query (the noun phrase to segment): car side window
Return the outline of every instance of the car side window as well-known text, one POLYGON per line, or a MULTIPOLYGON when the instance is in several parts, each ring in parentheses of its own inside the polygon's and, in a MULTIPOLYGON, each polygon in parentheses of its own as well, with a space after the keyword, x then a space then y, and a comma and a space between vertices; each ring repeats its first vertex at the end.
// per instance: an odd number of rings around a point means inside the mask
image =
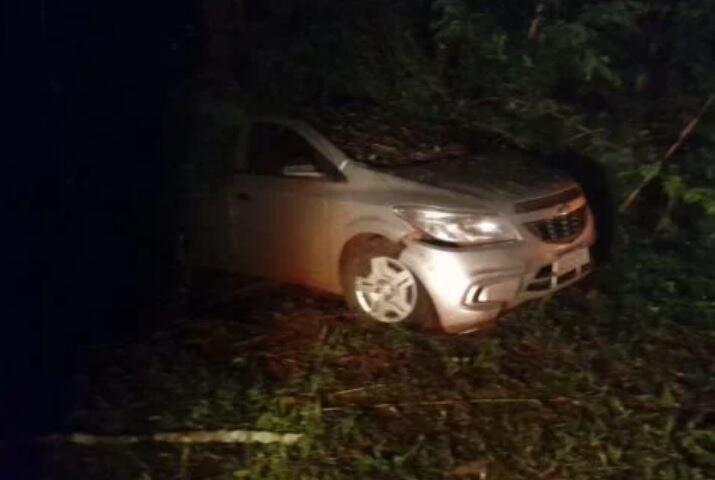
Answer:
POLYGON ((247 166, 250 173, 261 175, 282 176, 292 176, 285 172, 296 172, 313 173, 313 175, 299 174, 294 176, 321 176, 325 173, 323 167, 325 160, 312 144, 292 129, 277 124, 261 123, 255 123, 251 129, 248 144, 247 166))

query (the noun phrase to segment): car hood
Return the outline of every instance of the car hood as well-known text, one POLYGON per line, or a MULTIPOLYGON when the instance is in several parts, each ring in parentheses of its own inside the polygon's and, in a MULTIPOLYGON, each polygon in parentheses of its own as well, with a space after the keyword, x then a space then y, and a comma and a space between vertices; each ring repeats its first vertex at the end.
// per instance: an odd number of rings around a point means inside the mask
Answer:
POLYGON ((497 152, 499 153, 479 154, 453 159, 440 160, 427 163, 407 165, 387 168, 382 170, 392 175, 412 181, 477 197, 485 200, 501 202, 542 196, 573 186, 574 182, 570 177, 558 171, 542 165, 526 156, 515 153, 497 152))

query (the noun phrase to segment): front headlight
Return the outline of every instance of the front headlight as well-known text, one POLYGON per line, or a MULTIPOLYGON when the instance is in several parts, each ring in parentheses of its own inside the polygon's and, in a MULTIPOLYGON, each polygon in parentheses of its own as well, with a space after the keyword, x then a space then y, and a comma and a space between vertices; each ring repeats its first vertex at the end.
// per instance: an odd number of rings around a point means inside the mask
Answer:
POLYGON ((518 240, 518 234, 512 225, 506 220, 493 215, 484 215, 476 213, 449 211, 417 207, 394 207, 395 213, 425 234, 439 241, 457 244, 480 244, 514 240, 518 240))

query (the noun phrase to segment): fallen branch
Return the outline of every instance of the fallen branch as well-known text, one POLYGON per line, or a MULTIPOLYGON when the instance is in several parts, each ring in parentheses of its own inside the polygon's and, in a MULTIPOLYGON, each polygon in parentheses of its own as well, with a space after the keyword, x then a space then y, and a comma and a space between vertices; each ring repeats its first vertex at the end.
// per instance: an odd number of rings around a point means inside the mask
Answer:
POLYGON ((292 445, 302 438, 303 434, 289 433, 278 433, 266 431, 234 430, 219 430, 217 431, 197 431, 167 432, 144 435, 97 435, 85 433, 73 433, 65 435, 52 435, 44 437, 40 440, 45 443, 67 443, 90 446, 97 445, 123 445, 141 443, 201 444, 218 443, 228 444, 235 443, 251 443, 292 445))
POLYGON ((715 100, 715 94, 712 94, 703 105, 698 113, 683 129, 680 133, 679 138, 672 144, 658 164, 643 180, 640 185, 631 192, 619 208, 622 213, 629 208, 640 194, 655 178, 659 176, 665 163, 670 160, 673 155, 685 142, 695 130, 701 119, 715 100))
POLYGON ((349 405, 323 408, 323 411, 337 411, 358 408, 392 408, 403 407, 426 406, 439 406, 463 404, 529 404, 538 407, 542 407, 543 403, 540 399, 526 398, 522 399, 518 398, 475 398, 471 399, 438 400, 430 401, 384 403, 365 405, 349 405))

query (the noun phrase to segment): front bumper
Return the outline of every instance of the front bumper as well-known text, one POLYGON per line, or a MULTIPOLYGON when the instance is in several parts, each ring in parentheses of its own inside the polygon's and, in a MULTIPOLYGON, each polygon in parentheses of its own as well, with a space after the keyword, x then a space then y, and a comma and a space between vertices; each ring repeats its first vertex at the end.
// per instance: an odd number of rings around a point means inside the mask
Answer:
POLYGON ((574 240, 567 244, 546 243, 525 234, 523 241, 469 248, 440 246, 420 241, 408 242, 399 259, 411 269, 424 285, 432 300, 444 330, 449 333, 467 333, 493 322, 499 314, 525 301, 544 296, 559 290, 579 280, 590 271, 591 264, 578 266, 572 270, 556 275, 551 267, 558 258, 570 252, 593 245, 596 236, 592 214, 588 211, 585 229, 574 240))

